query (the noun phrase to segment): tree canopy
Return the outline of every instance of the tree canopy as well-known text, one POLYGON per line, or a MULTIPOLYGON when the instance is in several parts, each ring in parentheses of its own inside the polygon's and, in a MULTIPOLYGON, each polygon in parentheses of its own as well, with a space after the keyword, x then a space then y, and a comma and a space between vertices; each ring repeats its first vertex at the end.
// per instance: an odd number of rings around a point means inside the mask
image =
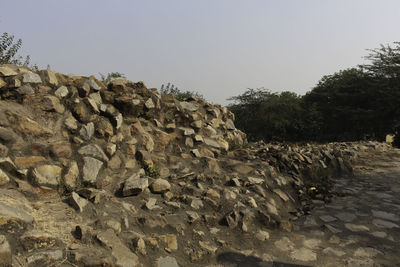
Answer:
POLYGON ((234 103, 228 107, 235 113, 237 119, 236 125, 247 133, 251 139, 278 140, 296 141, 300 140, 329 141, 350 141, 368 139, 383 140, 386 134, 400 131, 400 43, 396 42, 392 45, 383 45, 379 48, 370 50, 366 58, 368 63, 340 71, 330 75, 323 76, 314 88, 304 96, 298 96, 290 92, 274 93, 270 91, 249 89, 241 95, 230 98, 234 103))

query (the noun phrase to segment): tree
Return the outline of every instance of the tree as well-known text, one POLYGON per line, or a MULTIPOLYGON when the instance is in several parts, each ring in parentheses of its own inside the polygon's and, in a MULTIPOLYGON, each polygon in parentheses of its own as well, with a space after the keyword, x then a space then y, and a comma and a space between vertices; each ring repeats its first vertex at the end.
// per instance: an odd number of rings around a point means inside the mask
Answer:
POLYGON ((351 140, 358 140, 363 139, 368 136, 375 136, 379 127, 377 117, 376 91, 372 85, 372 80, 366 72, 358 68, 350 68, 333 74, 324 76, 312 90, 303 97, 304 104, 307 106, 313 105, 321 115, 321 120, 319 132, 319 139, 328 141, 351 140), (376 121, 374 125, 370 124, 376 121))
POLYGON ((236 118, 235 123, 238 128, 246 132, 250 140, 257 140, 262 139, 267 141, 274 140, 283 140, 296 141, 308 138, 307 124, 304 124, 308 119, 307 111, 302 104, 301 97, 294 93, 286 91, 281 93, 274 93, 263 88, 257 89, 249 89, 242 94, 228 99, 235 102, 227 107, 234 113, 236 118))
POLYGON ((22 56, 17 55, 18 52, 22 46, 22 41, 23 40, 19 39, 14 43, 14 36, 4 32, 1 37, 0 44, 0 64, 14 64, 28 66, 30 62, 30 56, 26 56, 26 57, 24 60, 22 56))
POLYGON ((380 115, 382 132, 388 133, 393 132, 400 133, 400 42, 395 42, 391 45, 381 45, 380 48, 369 50, 370 53, 365 58, 370 61, 370 63, 359 66, 364 69, 373 79, 376 92, 378 111, 380 115))

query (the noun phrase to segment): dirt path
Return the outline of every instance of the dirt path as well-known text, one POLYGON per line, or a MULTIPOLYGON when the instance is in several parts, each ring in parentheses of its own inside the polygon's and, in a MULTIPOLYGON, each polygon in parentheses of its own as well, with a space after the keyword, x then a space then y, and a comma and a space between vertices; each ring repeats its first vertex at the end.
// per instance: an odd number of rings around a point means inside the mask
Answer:
POLYGON ((350 178, 344 177, 336 180, 335 190, 339 194, 328 204, 316 202, 317 207, 308 215, 294 222, 294 230, 290 233, 277 232, 271 231, 269 240, 265 241, 258 249, 253 250, 221 253, 217 257, 218 266, 400 266, 400 150, 392 150, 361 155, 355 167, 355 176, 350 178))

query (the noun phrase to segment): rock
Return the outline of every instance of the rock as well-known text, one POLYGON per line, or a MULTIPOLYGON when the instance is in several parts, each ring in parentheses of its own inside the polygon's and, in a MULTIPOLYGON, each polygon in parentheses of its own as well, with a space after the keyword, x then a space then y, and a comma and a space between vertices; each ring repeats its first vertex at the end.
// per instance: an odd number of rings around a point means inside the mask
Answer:
POLYGON ((17 72, 13 69, 8 66, 4 65, 3 65, 1 66, 0 67, 0 75, 4 77, 13 76, 17 75, 19 73, 17 72))
POLYGON ((373 216, 379 218, 396 222, 399 221, 400 221, 400 216, 390 213, 384 211, 372 210, 373 216))
POLYGON ((139 265, 139 261, 138 256, 131 252, 129 248, 125 246, 119 238, 115 235, 114 230, 108 229, 105 231, 97 234, 97 239, 104 245, 112 250, 112 254, 116 260, 116 266, 121 267, 131 267, 139 265))
POLYGON ((46 266, 50 266, 55 264, 56 261, 59 261, 63 259, 63 251, 61 250, 56 250, 52 251, 41 251, 27 257, 27 262, 31 267, 33 264, 37 267, 39 263, 42 264, 44 263, 46 266))
POLYGON ((153 193, 163 193, 170 190, 171 186, 169 182, 167 180, 159 178, 160 179, 156 179, 150 186, 150 188, 153 193))
POLYGON ((159 267, 179 267, 178 263, 177 263, 176 259, 170 256, 165 256, 167 257, 159 257, 156 262, 156 266, 159 267))
POLYGON ((121 227, 121 223, 118 221, 114 219, 110 218, 105 218, 107 219, 102 219, 97 222, 98 226, 100 226, 100 228, 111 229, 117 234, 121 233, 122 228, 121 227))
POLYGON ((68 129, 74 131, 72 130, 77 130, 78 126, 77 121, 73 116, 69 115, 65 120, 64 123, 67 128, 68 129))
POLYGON ((53 235, 50 233, 34 229, 26 232, 19 238, 22 245, 26 251, 38 250, 39 249, 47 248, 51 247, 55 245, 56 241, 53 235))
POLYGON ((143 144, 145 147, 147 151, 152 152, 154 150, 154 146, 155 144, 152 138, 149 134, 143 134, 142 136, 142 140, 143 144))
POLYGON ((71 110, 76 119, 77 119, 82 123, 86 123, 90 122, 91 118, 91 114, 87 106, 83 101, 79 101, 71 110))
POLYGON ((7 147, 4 145, 0 144, 0 158, 2 158, 7 157, 8 153, 8 147, 7 147))
POLYGON ((10 181, 10 179, 7 174, 0 169, 0 186, 2 186, 9 183, 10 181))
POLYGON ((115 144, 111 143, 109 143, 108 145, 107 143, 106 152, 109 156, 115 155, 113 154, 116 152, 117 146, 115 144))
POLYGON ((187 217, 188 217, 188 221, 190 224, 194 224, 196 222, 200 219, 200 217, 196 212, 192 211, 186 211, 187 217))
POLYGON ((164 235, 161 235, 158 237, 160 241, 167 244, 166 251, 178 250, 178 244, 176 235, 172 234, 168 234, 164 235))
POLYGON ((116 155, 109 160, 111 161, 108 161, 107 166, 109 168, 113 170, 117 170, 121 168, 120 167, 122 163, 122 162, 119 156, 117 155, 116 155))
POLYGON ((61 104, 60 103, 58 98, 54 96, 47 95, 42 98, 40 104, 41 102, 41 109, 45 111, 55 111, 58 113, 62 114, 65 110, 64 106, 61 104))
MULTIPOLYGON (((0 266, 12 266, 12 253, 11 248, 7 239, 4 235, 0 235, 0 266)), ((1 68, 0 70, 1 72, 1 68)))
POLYGON ((204 143, 207 145, 218 149, 218 148, 222 148, 221 147, 218 141, 217 140, 205 137, 204 139, 204 143))
POLYGON ((9 157, 5 157, 7 158, 0 158, 0 168, 5 171, 11 173, 15 173, 17 169, 16 168, 16 167, 9 157))
POLYGON ((199 241, 199 243, 200 247, 204 249, 208 252, 211 253, 215 253, 218 249, 218 247, 214 246, 211 245, 205 242, 201 241, 199 241))
POLYGON ((2 127, 0 127, 0 141, 4 142, 6 144, 10 144, 15 142, 18 137, 16 133, 13 130, 2 127))
POLYGON ((68 169, 65 175, 64 176, 64 184, 66 188, 70 191, 76 188, 78 184, 79 180, 79 170, 78 165, 76 161, 72 161, 70 164, 68 169))
POLYGON ((199 109, 199 105, 195 103, 191 102, 182 101, 181 103, 180 101, 180 106, 185 110, 187 111, 194 112, 198 110, 199 109))
POLYGON ((220 199, 220 195, 216 190, 212 189, 208 189, 206 193, 207 196, 212 197, 218 199, 220 199))
POLYGON ((96 144, 92 144, 81 147, 78 151, 78 153, 83 156, 89 156, 103 161, 107 161, 109 160, 105 153, 104 152, 101 147, 96 144))
POLYGON ((42 81, 39 75, 35 73, 31 72, 27 72, 22 75, 23 80, 21 81, 24 83, 42 83, 42 81))
POLYGON ((295 260, 303 261, 305 262, 316 261, 317 257, 316 253, 311 250, 307 248, 301 248, 295 250, 290 253, 290 257, 295 260))
POLYGON ((75 209, 80 212, 83 212, 84 208, 88 203, 89 202, 85 199, 80 197, 77 193, 73 192, 72 193, 69 199, 69 201, 70 205, 75 209))
POLYGON ((55 71, 47 70, 42 70, 40 72, 45 81, 50 84, 56 86, 58 85, 58 80, 56 76, 56 72, 55 71))
POLYGON ((1 77, 0 80, 0 89, 6 86, 7 84, 1 77))
POLYGON ((118 129, 122 126, 123 120, 123 115, 120 113, 117 114, 117 115, 113 117, 113 122, 116 129, 118 129))
POLYGON ((203 202, 199 199, 193 199, 191 202, 191 207, 197 210, 204 207, 204 206, 203 202))
POLYGON ((261 230, 259 230, 255 236, 258 240, 263 241, 265 241, 269 239, 270 237, 269 233, 265 231, 261 230))
POLYGON ((4 222, 11 221, 15 221, 24 223, 28 224, 32 224, 34 220, 33 216, 28 213, 22 208, 15 205, 9 205, 5 204, 0 201, 0 216, 2 223, 4 222))
POLYGON ((20 87, 16 90, 20 95, 33 95, 35 92, 32 87, 28 84, 26 85, 24 85, 20 87))
POLYGON ((155 108, 155 106, 153 101, 150 97, 147 101, 146 99, 145 106, 147 109, 151 109, 155 108))
POLYGON ((143 255, 145 255, 147 254, 145 242, 142 237, 137 237, 132 239, 132 245, 135 251, 143 255))
POLYGON ((179 128, 182 132, 184 136, 190 136, 195 134, 195 133, 194 129, 185 127, 179 127, 179 128))
MULTIPOLYGON (((288 238, 287 237, 283 237, 283 238, 279 240, 274 242, 275 247, 276 247, 280 250, 285 251, 289 251, 293 250, 295 246, 293 242, 288 238)), ((297 256, 297 253, 296 254, 297 256)))
POLYGON ((342 221, 346 222, 350 222, 356 219, 357 217, 353 214, 345 212, 341 212, 343 213, 334 214, 336 215, 333 215, 342 221))
POLYGON ((71 145, 69 142, 65 141, 61 141, 51 144, 50 149, 51 152, 55 157, 60 158, 69 158, 72 156, 72 152, 71 145))
POLYGON ((400 226, 399 225, 392 222, 379 219, 375 219, 372 221, 372 225, 373 224, 378 227, 381 228, 390 228, 388 229, 395 228, 400 228, 400 226))
POLYGON ((227 226, 232 229, 236 227, 237 227, 238 223, 239 223, 240 215, 238 211, 234 210, 224 216, 221 222, 222 222, 222 224, 227 226))
POLYGON ((46 158, 45 158, 41 156, 29 156, 27 157, 15 157, 14 161, 18 168, 23 169, 33 167, 38 164, 46 161, 46 158))
POLYGON ((101 88, 96 82, 94 79, 90 79, 87 81, 89 85, 92 89, 96 91, 100 91, 101 89, 101 88))
POLYGON ((200 158, 201 156, 201 155, 198 149, 193 149, 190 151, 193 156, 197 158, 200 158))
POLYGON ((140 178, 138 174, 134 174, 125 181, 124 186, 122 191, 122 195, 126 197, 127 196, 137 195, 143 191, 148 187, 148 178, 140 178))
POLYGON ((94 133, 95 127, 94 129, 94 124, 95 123, 91 122, 86 125, 82 126, 82 127, 79 132, 82 138, 88 141, 91 139, 94 133))
POLYGON ((26 134, 31 134, 34 136, 45 136, 52 135, 53 131, 47 128, 40 125, 40 124, 33 120, 25 116, 18 116, 17 120, 19 121, 16 123, 18 124, 14 125, 14 129, 18 132, 26 134))
POLYGON ((94 158, 90 157, 84 157, 83 175, 82 178, 85 183, 91 184, 95 184, 97 179, 97 176, 103 164, 103 162, 94 158))
POLYGON ((243 164, 239 164, 234 166, 234 170, 240 174, 246 175, 250 173, 254 170, 253 168, 247 165, 243 164))
POLYGON ((345 255, 346 253, 340 250, 339 250, 329 247, 326 248, 321 251, 325 254, 330 255, 332 255, 337 257, 341 257, 345 255))
POLYGON ((358 225, 349 223, 345 223, 345 227, 351 231, 356 232, 365 231, 369 231, 369 228, 366 226, 362 225, 358 225))
POLYGON ((228 130, 234 130, 236 129, 234 124, 232 120, 231 119, 227 119, 229 120, 226 120, 225 124, 228 130))
POLYGON ((250 184, 252 185, 256 185, 264 183, 265 180, 261 178, 249 177, 247 179, 250 184))
POLYGON ((61 177, 61 173, 62 169, 58 166, 54 165, 42 165, 35 168, 34 169, 32 173, 34 183, 35 183, 41 186, 48 186, 57 187, 60 181, 61 177))
POLYGON ((383 254, 380 251, 370 247, 360 247, 359 249, 358 247, 354 253, 355 258, 356 257, 367 258, 371 258, 377 256, 379 254, 383 254))
POLYGON ((289 198, 286 193, 285 193, 280 189, 274 189, 273 191, 285 202, 289 201, 289 198))
POLYGON ((329 215, 321 215, 319 218, 323 221, 327 223, 332 222, 337 220, 336 218, 329 215))
POLYGON ((55 92, 54 94, 59 98, 63 98, 67 96, 69 93, 68 88, 65 86, 60 86, 55 92))

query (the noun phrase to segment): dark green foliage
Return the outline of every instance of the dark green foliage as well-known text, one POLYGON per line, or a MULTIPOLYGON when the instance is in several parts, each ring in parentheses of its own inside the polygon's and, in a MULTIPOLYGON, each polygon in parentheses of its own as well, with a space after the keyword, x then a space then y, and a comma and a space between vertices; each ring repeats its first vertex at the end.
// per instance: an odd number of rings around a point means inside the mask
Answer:
POLYGON ((187 91, 182 91, 169 82, 166 86, 162 85, 160 89, 160 94, 162 95, 169 94, 173 94, 176 99, 180 101, 187 100, 185 99, 193 98, 204 99, 203 95, 202 95, 197 92, 190 91, 186 90, 187 91))
MULTIPOLYGON (((370 54, 366 58, 369 62, 361 66, 340 71, 331 75, 324 76, 312 90, 302 97, 289 92, 284 92, 279 94, 264 90, 256 90, 250 89, 243 94, 229 99, 236 102, 228 107, 236 114, 236 126, 245 131, 251 139, 278 140, 296 141, 300 140, 309 141, 349 141, 369 139, 384 140, 387 133, 400 133, 400 42, 395 42, 393 46, 382 46, 377 49, 369 50, 370 54)), ((400 143, 398 136, 396 140, 400 143)))
POLYGON ((14 36, 5 32, 1 35, 0 44, 0 64, 14 64, 28 66, 30 61, 30 57, 28 55, 24 60, 22 56, 18 56, 17 54, 20 49, 22 45, 22 41, 23 40, 19 39, 14 43, 14 36))
POLYGON ((352 68, 330 75, 324 76, 313 90, 307 93, 303 98, 305 106, 314 105, 315 109, 319 112, 321 121, 319 131, 321 140, 356 140, 376 136, 378 125, 371 127, 370 122, 375 120, 377 115, 376 110, 376 91, 372 85, 372 80, 369 75, 360 69, 352 68))
POLYGON ((244 94, 228 99, 236 102, 228 107, 236 115, 236 126, 246 132, 250 140, 257 140, 261 139, 268 140, 301 140, 306 134, 304 125, 305 117, 305 110, 302 104, 301 97, 291 92, 273 93, 268 90, 262 89, 248 89, 244 94))

